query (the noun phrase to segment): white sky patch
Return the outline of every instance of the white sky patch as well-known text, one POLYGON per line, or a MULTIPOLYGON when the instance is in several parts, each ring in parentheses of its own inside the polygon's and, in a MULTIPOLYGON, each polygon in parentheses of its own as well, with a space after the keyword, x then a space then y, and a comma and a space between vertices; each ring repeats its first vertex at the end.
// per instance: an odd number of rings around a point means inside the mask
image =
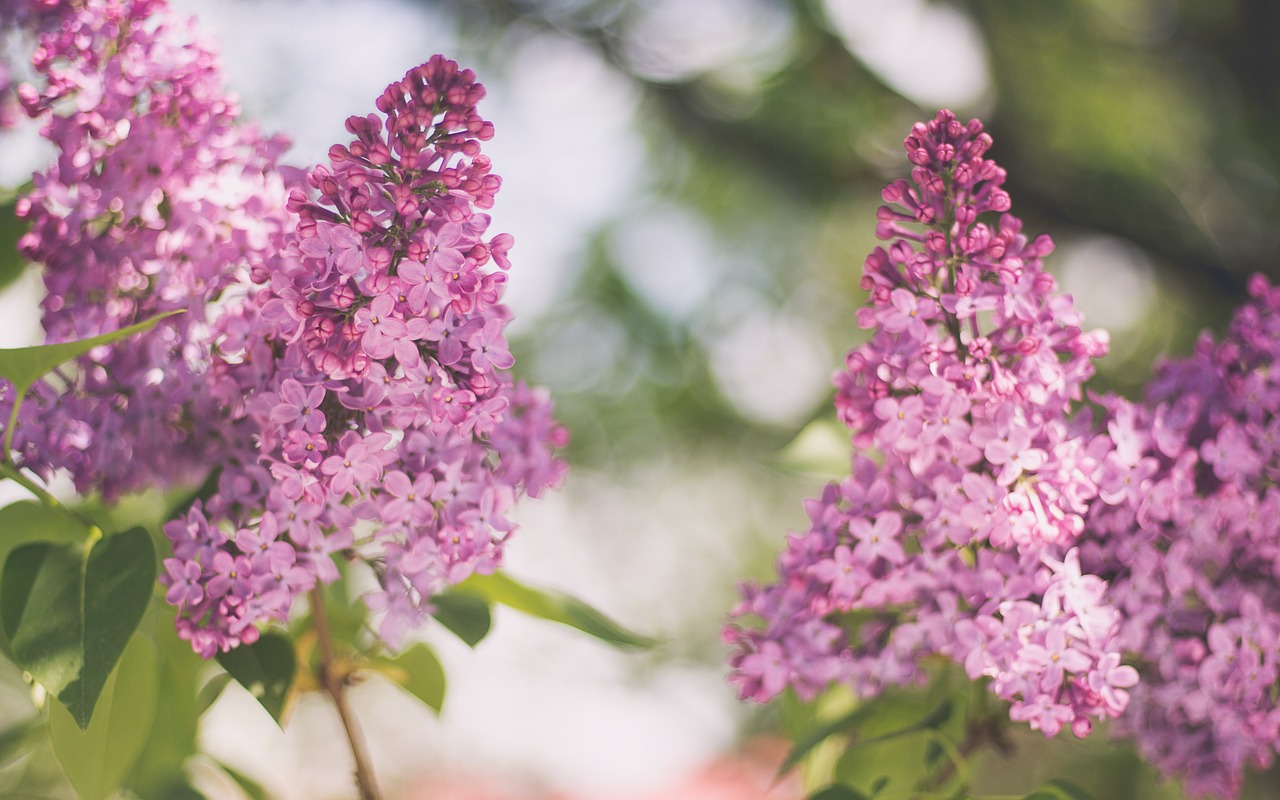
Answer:
POLYGON ((740 315, 726 332, 711 338, 712 368, 717 384, 730 400, 745 414, 761 421, 779 424, 794 424, 803 421, 830 388, 829 376, 832 366, 830 353, 818 329, 799 320, 774 311, 761 304, 740 315))
POLYGON ((303 168, 326 161, 330 145, 353 138, 344 128, 347 117, 375 112, 374 102, 386 86, 435 54, 455 51, 454 24, 425 5, 392 0, 362 0, 358 7, 347 0, 309 0, 293 2, 258 2, 254 0, 222 0, 214 4, 197 0, 173 0, 172 5, 180 17, 196 16, 200 32, 220 43, 228 85, 241 96, 245 118, 256 122, 265 133, 285 132, 294 144, 284 161, 303 168))
POLYGON ((611 253, 629 284, 653 308, 671 317, 686 318, 705 305, 725 269, 720 248, 708 230, 693 213, 670 205, 662 205, 629 219, 615 231, 609 242, 611 253))
POLYGON ((1096 236, 1065 243, 1056 259, 1056 268, 1063 290, 1073 295, 1077 306, 1085 314, 1085 329, 1102 327, 1113 333, 1136 327, 1144 320, 1155 297, 1156 288, 1152 267, 1142 251, 1130 243, 1115 238, 1096 236))
POLYGON ((642 168, 646 157, 643 142, 635 132, 638 95, 630 81, 601 62, 589 48, 559 37, 533 36, 519 45, 502 80, 484 81, 490 93, 482 105, 482 114, 495 122, 495 138, 484 145, 504 183, 493 210, 494 230, 513 234, 512 275, 504 300, 518 313, 510 331, 516 334, 536 315, 547 312, 566 287, 591 231, 616 215, 642 192, 642 168))
POLYGON ((978 28, 968 16, 951 6, 926 0, 825 0, 823 6, 832 28, 841 36, 850 52, 875 72, 894 89, 924 108, 951 107, 973 107, 991 91, 991 80, 984 41, 978 28))
POLYGON ((39 126, 21 119, 18 125, 10 130, 0 132, 0 152, 4 153, 0 161, 0 187, 7 189, 18 186, 30 180, 34 172, 43 168, 54 158, 54 147, 39 135, 39 126))
POLYGON ((758 80, 778 68, 785 60, 791 38, 791 17, 783 6, 754 0, 657 0, 632 5, 637 14, 627 31, 624 52, 632 66, 642 76, 661 81, 681 81, 709 72, 728 72, 737 84, 758 80))

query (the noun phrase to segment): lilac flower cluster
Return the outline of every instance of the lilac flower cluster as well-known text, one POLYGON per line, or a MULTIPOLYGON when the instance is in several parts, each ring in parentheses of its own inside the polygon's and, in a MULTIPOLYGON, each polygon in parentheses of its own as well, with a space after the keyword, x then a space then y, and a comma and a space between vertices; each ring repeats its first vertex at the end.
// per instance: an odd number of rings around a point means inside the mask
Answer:
POLYGON ((1083 736, 1095 720, 1122 713, 1137 672, 1120 664, 1120 614, 1105 601, 1106 582, 1081 570, 1077 542, 1091 501, 1102 491, 1127 499, 1130 485, 1110 470, 1111 439, 1090 434, 1088 420, 1074 413, 1093 363, 1108 347, 1104 334, 1082 332, 1080 315, 1040 264, 1053 245, 1046 236, 1029 240, 1009 210, 1003 170, 984 156, 992 141, 976 120, 965 125, 945 110, 927 124, 917 124, 905 141, 913 181, 897 180, 884 189, 877 234, 891 243, 867 257, 862 284, 871 300, 857 315, 860 327, 874 331, 869 342, 851 351, 836 378, 838 415, 851 430, 856 450, 851 475, 805 503, 812 527, 790 538, 778 562, 779 581, 766 586, 748 585, 734 615, 763 617, 762 629, 731 624, 724 635, 734 649, 731 679, 743 697, 764 702, 789 686, 806 699, 835 681, 851 685, 860 695, 923 679, 922 658, 940 653, 961 664, 971 678, 989 677, 991 691, 1012 702, 1011 716, 1051 736, 1066 726, 1083 736), (978 220, 985 212, 1002 212, 991 224, 978 220))
POLYGON ((565 469, 552 450, 566 442, 566 432, 552 420, 547 395, 513 383, 504 371, 513 364, 503 332, 511 313, 501 302, 512 239, 506 233, 486 238, 489 208, 501 183, 479 148, 494 130, 475 110, 485 91, 472 72, 438 55, 387 88, 376 103, 381 114, 350 118, 346 124, 356 140, 330 149, 330 165, 315 168, 306 179, 315 196, 294 190, 288 204, 299 220, 277 264, 251 272, 255 290, 218 322, 217 399, 251 430, 256 447, 249 458, 231 459, 222 472, 216 496, 165 528, 175 547, 163 581, 180 609, 179 631, 206 655, 256 637, 256 622, 286 616, 294 598, 317 581, 337 577, 331 555, 341 551, 373 563, 383 590, 367 599, 382 614, 381 637, 394 645, 429 612, 429 597, 474 573, 494 570, 513 525, 505 516, 516 498, 558 483, 565 469))
MULTIPOLYGON (((513 502, 559 482, 566 468, 553 451, 567 441, 544 392, 513 383, 505 371, 513 362, 503 332, 511 314, 501 302, 512 237, 487 234, 489 209, 501 183, 479 148, 494 130, 475 110, 485 91, 472 73, 439 56, 411 71, 377 100, 379 113, 347 121, 356 141, 332 149, 330 163, 307 174, 277 166, 282 140, 264 138, 240 121, 235 100, 224 92, 213 50, 170 20, 163 0, 7 0, 3 8, 37 40, 33 62, 41 87, 19 87, 21 103, 58 149, 58 159, 38 176, 18 210, 32 224, 20 247, 47 268, 44 322, 49 342, 93 337, 173 309, 186 312, 119 346, 97 348, 54 380, 32 388, 12 433, 15 465, 45 477, 68 470, 81 490, 96 489, 110 497, 132 489, 197 482, 216 467, 216 490, 164 528, 174 547, 161 580, 179 611, 178 630, 205 657, 257 638, 262 621, 285 619, 297 595, 336 577, 335 554, 372 563, 383 585, 369 603, 383 612, 382 635, 393 645, 427 614, 430 596, 476 571, 491 571, 501 560, 513 502)), ((15 397, 0 391, 0 419, 7 419, 15 397)))
POLYGON ((1280 374, 1274 367, 1280 354, 1280 290, 1256 276, 1250 284, 1250 301, 1239 310, 1222 342, 1203 336, 1193 357, 1164 364, 1151 384, 1144 406, 1109 398, 1109 426, 1116 444, 1111 469, 1137 490, 1095 504, 1088 522, 1089 538, 1081 547, 1082 561, 1110 580, 1109 595, 1125 616, 1120 642, 1124 649, 1137 654, 1142 681, 1119 728, 1135 737, 1144 755, 1166 773, 1182 776, 1191 794, 1228 798, 1239 794, 1246 766, 1268 767, 1280 746, 1280 537, 1275 523, 1280 516, 1280 374))
MULTIPOLYGON (((18 245, 26 257, 45 266, 44 327, 50 344, 111 332, 169 310, 186 311, 123 346, 97 348, 63 375, 59 385, 39 384, 25 404, 13 438, 17 465, 47 477, 56 469, 68 469, 80 490, 99 489, 109 497, 128 490, 197 479, 227 448, 227 432, 207 384, 210 356, 209 306, 231 285, 246 278, 251 264, 270 264, 290 223, 286 186, 275 164, 284 142, 265 138, 239 120, 236 101, 222 89, 218 60, 211 49, 168 18, 160 0, 94 0, 90 2, 29 1, 12 10, 38 36, 33 65, 43 86, 22 85, 18 93, 28 115, 44 121, 43 134, 56 148, 56 160, 33 178, 33 188, 19 200, 18 212, 31 226, 18 245)), ((0 419, 8 420, 12 396, 3 401, 0 419)))

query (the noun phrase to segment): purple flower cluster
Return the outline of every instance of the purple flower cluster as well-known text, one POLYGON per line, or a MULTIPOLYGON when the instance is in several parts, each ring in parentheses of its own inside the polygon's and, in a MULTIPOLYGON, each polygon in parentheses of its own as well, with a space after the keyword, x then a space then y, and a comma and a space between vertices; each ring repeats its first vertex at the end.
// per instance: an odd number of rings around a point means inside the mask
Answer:
MULTIPOLYGON (((178 631, 205 657, 258 638, 260 622, 285 619, 297 595, 337 576, 335 555, 371 563, 383 586, 368 602, 383 613, 381 634, 393 645, 429 612, 429 597, 474 572, 494 570, 513 527, 507 517, 515 500, 558 483, 566 468, 553 452, 568 440, 545 392, 512 383, 505 329, 511 312, 501 303, 512 237, 487 234, 489 209, 501 183, 479 148, 494 130, 475 110, 485 91, 473 74, 438 55, 390 86, 376 102, 380 113, 348 120, 355 142, 332 148, 330 163, 307 174, 276 165, 283 141, 264 138, 239 120, 236 101, 224 92, 213 50, 171 22, 163 0, 10 0, 3 5, 37 40, 33 62, 42 87, 20 86, 19 98, 58 149, 58 159, 35 179, 18 212, 32 224, 20 247, 47 268, 44 322, 51 343, 106 333, 172 309, 186 312, 119 346, 98 348, 25 399, 13 436, 16 464, 46 477, 66 469, 80 487, 113 496, 132 489, 197 482, 216 467, 216 490, 164 528, 174 547, 161 579, 179 612, 178 631)), ((14 396, 0 390, 0 419, 7 420, 14 396)))
POLYGON ((915 127, 905 143, 913 181, 897 180, 884 189, 877 234, 889 242, 866 259, 862 284, 871 300, 858 314, 858 325, 873 332, 869 342, 851 351, 836 378, 838 415, 851 430, 857 451, 851 475, 806 504, 812 527, 788 539, 775 584, 746 586, 735 616, 760 616, 763 628, 729 625, 724 634, 734 649, 731 679, 743 697, 764 702, 788 686, 807 699, 835 681, 866 695, 885 685, 923 681, 922 659, 931 654, 947 655, 1013 705, 1010 715, 1052 736, 1068 725, 1078 736, 1089 732, 1093 719, 1115 717, 1125 709, 1137 672, 1120 664, 1120 614, 1107 603, 1105 581, 1082 570, 1076 547, 1090 503, 1102 491, 1128 498, 1129 485, 1109 471, 1112 441, 1090 432, 1087 418, 1074 413, 1095 358, 1107 350, 1104 334, 1082 332, 1080 315, 1040 264, 1053 245, 1046 236, 1028 240, 1001 187, 1005 172, 984 156, 992 141, 977 121, 964 125, 948 111, 915 127), (1001 212, 992 224, 978 220, 985 212, 1001 212))
MULTIPOLYGON (((129 490, 196 479, 226 450, 226 428, 206 382, 211 364, 210 303, 247 276, 250 266, 270 263, 290 225, 286 187, 275 162, 284 142, 265 138, 239 121, 236 100, 223 91, 218 60, 211 49, 168 19, 159 0, 97 0, 85 3, 30 1, 17 10, 38 35, 33 64, 43 87, 21 86, 18 92, 27 114, 44 122, 43 135, 56 147, 57 159, 34 177, 32 189, 19 200, 18 212, 31 226, 18 245, 26 257, 43 264, 46 287, 43 322, 50 344, 108 333, 166 311, 185 310, 123 346, 96 348, 54 385, 39 384, 25 404, 13 439, 18 465, 48 477, 56 468, 69 471, 80 490, 98 489, 110 497, 129 490)), ((8 420, 12 397, 3 401, 0 419, 8 420)))
POLYGON ((509 235, 486 236, 493 197, 501 185, 479 147, 494 130, 475 110, 485 91, 472 72, 438 55, 389 86, 376 103, 381 115, 349 118, 347 125, 356 140, 330 149, 330 165, 318 167, 306 178, 314 196, 295 189, 288 202, 298 221, 276 265, 252 271, 253 292, 218 321, 215 397, 250 431, 255 447, 248 458, 232 458, 222 472, 217 495, 165 529, 176 549, 162 581, 181 610, 180 631, 205 655, 253 639, 262 620, 284 618, 297 594, 337 574, 331 557, 340 551, 370 562, 383 588, 367 600, 383 614, 380 635, 394 645, 429 612, 429 597, 474 573, 494 570, 513 525, 504 517, 520 494, 536 495, 561 479, 565 465, 552 456, 567 434, 552 420, 547 395, 513 384, 504 370, 513 364, 503 332, 511 313, 499 302, 507 278, 509 235))
POLYGON ((1206 334, 1191 358, 1164 364, 1149 387, 1147 403, 1137 406, 1111 398, 1108 424, 1117 445, 1112 469, 1138 490, 1094 504, 1088 523, 1088 541, 1081 545, 1082 561, 1110 580, 1109 596, 1125 616, 1120 645, 1135 654, 1143 679, 1119 728, 1134 737, 1145 756, 1165 772, 1182 776, 1190 793, 1226 798, 1239 793, 1245 766, 1268 767, 1280 746, 1280 587, 1280 490, 1280 373, 1274 368, 1280 353, 1280 291, 1257 276, 1250 283, 1250 301, 1238 311, 1224 339, 1216 343, 1206 334))

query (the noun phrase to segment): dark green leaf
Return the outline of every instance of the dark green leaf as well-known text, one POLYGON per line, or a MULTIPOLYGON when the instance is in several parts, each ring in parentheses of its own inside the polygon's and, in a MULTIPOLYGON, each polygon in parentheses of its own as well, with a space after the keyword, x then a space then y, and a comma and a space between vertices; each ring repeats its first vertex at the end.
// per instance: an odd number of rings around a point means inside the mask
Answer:
POLYGON ((262 786, 256 781, 222 762, 217 762, 220 769, 236 782, 241 789, 251 800, 270 800, 270 797, 262 786))
POLYGON ((1056 779, 1049 781, 1048 785, 1054 788, 1064 796, 1070 800, 1093 800, 1093 797, 1086 791, 1072 783, 1063 779, 1056 779))
POLYGON ((34 720, 27 720, 12 726, 0 733, 0 768, 7 766, 23 754, 32 741, 39 727, 34 720))
POLYGON ((0 289, 5 288, 16 280, 29 264, 18 252, 16 245, 26 228, 26 224, 15 216, 15 202, 5 202, 0 207, 0 289))
POLYGON ((876 706, 869 704, 862 704, 844 715, 821 726, 797 741, 778 769, 777 775, 781 777, 802 761, 813 749, 832 736, 847 731, 867 716, 876 706))
POLYGON ((184 312, 176 309, 116 331, 91 338, 66 343, 11 349, 0 349, 0 375, 10 380, 19 396, 23 395, 32 384, 55 367, 86 353, 96 347, 118 341, 151 328, 163 319, 184 312))
POLYGON ((433 615, 442 625, 452 632, 468 645, 474 647, 487 635, 491 627, 491 603, 485 598, 470 594, 446 593, 432 598, 432 604, 435 608, 433 615))
POLYGON ((925 754, 925 762, 927 766, 931 767, 937 763, 945 754, 945 752, 939 743, 935 740, 931 740, 926 747, 925 754))
MULTIPOLYGON (((176 609, 157 596, 138 633, 147 635, 156 647, 158 655, 158 703, 163 712, 158 714, 142 756, 129 778, 128 787, 137 797, 173 799, 192 797, 184 769, 186 759, 197 749, 196 737, 199 718, 204 709, 197 705, 197 688, 200 675, 207 669, 207 662, 194 652, 189 642, 181 639, 174 628, 176 609)), ((218 674, 229 680, 224 672, 218 674)))
MULTIPOLYGON (((777 775, 781 776, 798 764, 812 749, 833 735, 846 731, 865 718, 876 706, 872 704, 865 704, 854 709, 847 714, 820 727, 799 741, 780 766, 777 775)), ((849 745, 845 752, 851 751, 862 746, 887 741, 924 730, 935 728, 945 722, 951 715, 952 703, 948 700, 935 707, 930 713, 920 720, 902 728, 869 738, 860 740, 849 745)))
POLYGON ((882 776, 873 781, 870 787, 870 793, 869 797, 873 798, 881 792, 889 782, 889 778, 886 776, 882 776))
POLYGON ((864 746, 888 741, 922 731, 932 729, 945 722, 950 716, 952 708, 950 701, 944 701, 924 718, 915 723, 889 732, 852 743, 846 750, 852 750, 864 746))
POLYGON ((74 705, 68 704, 69 711, 81 706, 85 709, 80 727, 87 726, 94 703, 103 683, 137 627, 151 597, 156 580, 156 552, 150 536, 142 527, 98 540, 89 550, 83 585, 85 671, 82 679, 83 687, 74 705))
POLYGON ((510 607, 529 615, 567 625, 616 646, 626 648, 647 648, 657 644, 654 640, 627 630, 597 610, 582 601, 562 593, 535 589, 519 582, 502 572, 496 572, 490 575, 474 575, 452 590, 458 593, 473 594, 510 607))
POLYGON ((223 672, 213 676, 200 690, 196 702, 197 710, 201 715, 207 711, 218 698, 227 685, 234 679, 229 673, 223 672))
POLYGON ((208 800, 205 796, 189 784, 183 782, 167 786, 155 795, 160 800, 208 800))
POLYGON ((435 654, 426 644, 418 643, 393 658, 381 658, 374 662, 373 667, 376 671, 396 683, 436 712, 441 712, 446 686, 446 678, 443 668, 435 654))
MULTIPOLYGON (((23 500, 0 509, 0 568, 2 568, 11 551, 22 545, 41 541, 59 543, 83 542, 90 534, 88 527, 77 517, 63 509, 50 507, 34 501, 23 500)), ((0 650, 15 660, 3 624, 0 624, 0 650)), ((4 607, 0 600, 0 615, 4 607)))
POLYGON ((808 797, 807 800, 868 800, 867 796, 861 792, 853 788, 846 785, 836 784, 823 788, 808 797))
POLYGON ((292 641, 285 635, 272 631, 263 633, 257 641, 250 645, 242 645, 217 656, 217 662, 254 696, 277 723, 281 722, 295 677, 296 669, 296 657, 292 641))
POLYGON ((18 663, 66 707, 83 730, 87 727, 104 684, 141 619, 155 585, 155 553, 149 534, 137 527, 122 534, 105 537, 83 545, 27 544, 12 551, 5 563, 0 584, 0 619, 18 663))
POLYGON ((1079 787, 1067 781, 1060 779, 1050 781, 1040 788, 1025 796, 1022 800, 1093 800, 1091 795, 1079 787))
POLYGON ((147 743, 157 713, 159 687, 156 651, 145 636, 135 636, 130 641, 118 665, 107 681, 91 723, 83 730, 67 710, 55 704, 49 710, 49 730, 52 746, 70 781, 82 800, 100 800, 114 793, 133 769, 147 743))

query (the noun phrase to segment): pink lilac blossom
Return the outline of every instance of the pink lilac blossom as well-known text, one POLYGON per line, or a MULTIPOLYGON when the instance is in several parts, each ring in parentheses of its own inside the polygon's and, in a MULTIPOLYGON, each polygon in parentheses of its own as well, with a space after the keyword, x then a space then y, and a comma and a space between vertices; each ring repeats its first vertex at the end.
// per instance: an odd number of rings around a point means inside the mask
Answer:
POLYGON ((1190 794, 1232 798, 1241 792, 1245 768, 1270 766, 1280 745, 1280 539, 1276 523, 1280 513, 1280 373, 1274 368, 1280 353, 1280 291, 1259 276, 1250 281, 1250 300, 1238 310, 1222 342, 1203 335, 1193 357, 1163 364, 1150 385, 1145 405, 1105 397, 1116 450, 1109 456, 1108 481, 1113 488, 1134 487, 1117 496, 1107 492, 1091 511, 1081 560, 1110 581, 1109 595, 1125 617, 1119 642, 1125 650, 1140 654, 1141 684, 1133 690, 1132 707, 1119 723, 1119 730, 1134 737, 1143 755, 1168 775, 1182 777, 1190 794))
MULTIPOLYGON (((20 87, 21 101, 59 151, 18 208, 31 224, 22 252, 46 265, 45 329, 51 343, 106 333, 168 310, 186 311, 122 345, 99 348, 26 398, 13 437, 16 464, 43 477, 65 469, 81 488, 112 496, 141 487, 196 483, 216 465, 216 491, 164 527, 174 547, 160 580, 179 612, 178 630, 204 657, 258 638, 261 623, 285 619, 298 595, 339 575, 333 558, 364 559, 376 569, 384 588, 368 601, 384 612, 382 634, 392 644, 430 611, 429 597, 476 571, 492 571, 514 526, 506 517, 520 495, 537 495, 560 480, 566 468, 553 451, 567 441, 546 393, 516 383, 503 371, 513 363, 503 331, 512 314, 500 301, 507 277, 510 235, 486 236, 489 208, 501 184, 479 146, 494 130, 474 109, 485 92, 472 73, 439 56, 411 71, 377 100, 379 113, 347 121, 357 141, 332 148, 331 163, 306 174, 276 165, 283 140, 263 138, 240 120, 234 98, 225 93, 213 49, 170 18, 163 0, 7 0, 36 43, 33 65, 42 85, 20 87)), ((11 387, 0 385, 3 420, 14 402, 11 387)))
MULTIPOLYGON (((240 120, 236 99, 222 89, 218 58, 210 45, 170 17, 160 0, 30 0, 11 9, 37 39, 32 64, 41 86, 22 85, 18 93, 27 114, 43 123, 42 133, 56 148, 56 160, 33 177, 33 187, 18 201, 17 212, 31 227, 18 244, 25 257, 43 263, 47 291, 43 319, 47 342, 63 342, 111 332, 166 311, 185 311, 121 346, 97 348, 63 373, 57 384, 39 383, 24 404, 13 440, 16 463, 47 478, 56 469, 68 470, 80 491, 99 490, 109 497, 145 486, 166 486, 196 480, 228 448, 228 430, 206 385, 211 362, 210 304, 247 276, 250 265, 271 263, 289 225, 287 185, 275 163, 284 141, 265 138, 240 120)), ((7 420, 12 398, 5 398, 0 418, 7 420)))
POLYGON ((917 124, 905 141, 913 181, 896 180, 884 189, 877 234, 890 242, 867 257, 862 283, 870 302, 857 313, 860 327, 873 331, 870 342, 851 351, 836 378, 838 416, 852 430, 853 474, 806 502, 810 530, 789 536, 772 585, 747 585, 733 616, 762 618, 763 628, 731 623, 723 634, 733 649, 730 678, 743 698, 765 702, 788 686, 809 699, 832 683, 848 684, 861 695, 925 679, 921 661, 930 654, 945 654, 1012 704, 1010 715, 1051 736, 1066 728, 1085 736, 1096 719, 1116 717, 1125 709, 1137 672, 1120 664, 1120 614, 1107 603, 1105 581, 1082 569, 1076 542, 1114 444, 1108 436, 1091 434, 1087 416, 1075 413, 1095 358, 1108 349, 1104 333, 1082 331, 1080 315, 1040 263, 1053 247, 1048 237, 1025 237, 1001 186, 1005 172, 984 156, 992 141, 976 120, 965 125, 945 110, 927 124, 917 124))
POLYGON ((180 606, 179 630, 205 656, 255 639, 259 622, 286 617, 296 595, 337 576, 331 556, 338 553, 372 563, 382 587, 366 599, 382 616, 380 635, 393 647, 430 612, 430 597, 475 572, 492 572, 514 527, 506 517, 521 494, 534 496, 560 480, 566 466, 553 455, 567 435, 553 419, 547 394, 512 382, 504 370, 513 364, 503 332, 511 314, 499 300, 507 279, 509 236, 486 237, 489 208, 501 184, 479 147, 494 131, 475 109, 485 90, 472 73, 439 56, 410 71, 377 99, 379 113, 347 120, 355 141, 331 148, 329 163, 306 176, 311 195, 297 188, 288 201, 297 221, 275 263, 252 269, 249 295, 215 323, 214 393, 236 423, 249 429, 255 448, 226 460, 216 494, 165 528, 176 548, 161 579, 180 606))

